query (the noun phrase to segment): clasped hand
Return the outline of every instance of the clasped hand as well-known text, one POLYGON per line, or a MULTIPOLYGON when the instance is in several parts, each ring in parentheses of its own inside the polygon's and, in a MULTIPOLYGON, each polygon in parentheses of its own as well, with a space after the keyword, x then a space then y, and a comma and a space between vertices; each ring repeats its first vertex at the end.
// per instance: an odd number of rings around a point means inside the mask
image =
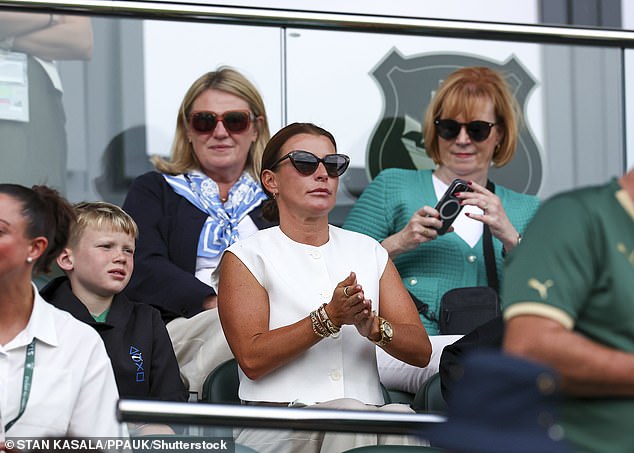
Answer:
POLYGON ((372 333, 372 328, 375 323, 376 315, 372 310, 372 301, 365 298, 362 286, 358 284, 355 273, 351 272, 348 277, 339 283, 334 290, 331 300, 325 307, 328 316, 333 323, 338 326, 346 325, 354 325, 358 331, 362 336, 367 337, 372 333))

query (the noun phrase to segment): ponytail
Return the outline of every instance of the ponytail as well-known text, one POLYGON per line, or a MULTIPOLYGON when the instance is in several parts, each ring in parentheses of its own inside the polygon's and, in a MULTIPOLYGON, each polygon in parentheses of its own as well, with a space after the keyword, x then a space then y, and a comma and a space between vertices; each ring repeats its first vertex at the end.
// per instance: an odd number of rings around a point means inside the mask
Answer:
POLYGON ((41 236, 46 238, 48 242, 47 248, 34 264, 34 273, 48 273, 52 263, 67 244, 71 225, 75 220, 75 213, 70 203, 55 190, 43 185, 37 185, 30 189, 20 185, 4 183, 0 185, 0 192, 13 198, 22 204, 22 214, 26 220, 27 227, 25 233, 27 237, 31 239, 41 236))

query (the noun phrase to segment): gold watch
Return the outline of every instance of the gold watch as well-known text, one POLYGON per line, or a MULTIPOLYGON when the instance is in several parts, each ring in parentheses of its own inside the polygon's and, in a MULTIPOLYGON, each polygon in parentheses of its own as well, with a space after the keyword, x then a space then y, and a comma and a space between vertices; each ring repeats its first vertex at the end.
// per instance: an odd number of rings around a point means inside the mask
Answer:
POLYGON ((379 317, 379 330, 381 337, 379 340, 374 342, 377 346, 383 346, 391 341, 393 337, 393 330, 392 326, 389 321, 383 318, 379 317))

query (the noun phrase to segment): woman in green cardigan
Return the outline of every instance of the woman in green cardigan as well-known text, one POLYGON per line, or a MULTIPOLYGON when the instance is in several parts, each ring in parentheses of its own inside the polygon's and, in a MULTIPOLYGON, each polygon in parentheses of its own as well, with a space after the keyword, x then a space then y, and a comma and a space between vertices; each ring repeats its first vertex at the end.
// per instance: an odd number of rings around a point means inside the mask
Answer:
POLYGON ((487 224, 491 230, 498 275, 502 279, 503 255, 519 243, 523 231, 537 209, 539 202, 537 197, 519 193, 498 185, 494 193, 486 188, 490 167, 502 167, 513 159, 518 136, 519 108, 506 82, 498 72, 484 67, 466 67, 453 72, 444 80, 426 111, 423 128, 426 152, 437 165, 435 170, 408 170, 393 168, 384 170, 370 183, 352 209, 344 224, 344 228, 364 233, 380 241, 394 262, 407 289, 418 299, 428 305, 427 316, 420 315, 429 336, 440 334, 438 323, 441 296, 448 290, 459 287, 488 285, 482 243, 483 224, 487 224), (464 207, 447 234, 438 235, 437 230, 442 224, 438 212, 434 207, 449 185, 456 177, 468 181, 472 191, 457 194, 464 207))

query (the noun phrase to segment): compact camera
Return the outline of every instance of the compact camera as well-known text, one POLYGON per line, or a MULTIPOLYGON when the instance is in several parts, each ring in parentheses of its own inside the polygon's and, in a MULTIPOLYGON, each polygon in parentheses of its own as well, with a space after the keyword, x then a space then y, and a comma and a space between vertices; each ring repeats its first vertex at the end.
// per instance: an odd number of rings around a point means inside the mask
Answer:
POLYGON ((473 192, 467 181, 460 179, 455 179, 450 185, 435 207, 435 209, 439 212, 441 221, 444 223, 437 231, 439 236, 445 234, 455 219, 459 214, 463 207, 460 203, 460 199, 456 197, 455 193, 462 192, 473 192))

